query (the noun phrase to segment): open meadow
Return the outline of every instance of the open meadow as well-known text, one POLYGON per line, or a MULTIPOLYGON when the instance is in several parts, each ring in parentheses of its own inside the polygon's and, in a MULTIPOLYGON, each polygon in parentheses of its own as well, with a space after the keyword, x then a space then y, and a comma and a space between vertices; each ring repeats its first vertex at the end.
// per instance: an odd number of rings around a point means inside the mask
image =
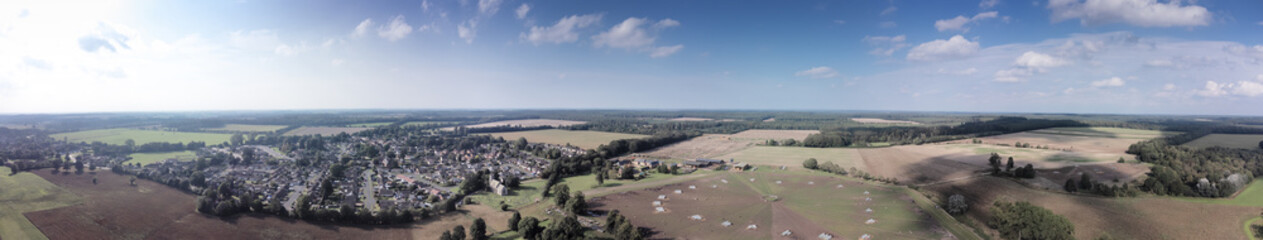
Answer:
POLYGON ((1263 134, 1210 134, 1184 144, 1182 146, 1197 148, 1206 148, 1216 146, 1230 148, 1253 149, 1259 149, 1259 145, 1260 141, 1263 141, 1263 134))
POLYGON ((176 151, 174 152, 148 153, 135 153, 128 155, 133 159, 123 162, 126 164, 140 163, 142 166, 163 161, 169 159, 176 159, 179 161, 191 161, 196 160, 196 152, 192 151, 176 151))
POLYGON ((350 134, 370 129, 371 128, 357 127, 311 127, 306 126, 288 131, 283 134, 285 136, 297 136, 314 135, 319 134, 323 136, 330 136, 339 134, 344 132, 350 134))
POLYGON ((220 132, 274 132, 284 128, 288 126, 282 125, 263 125, 241 124, 227 124, 223 127, 217 128, 208 128, 203 130, 209 131, 220 132))
POLYGON ((43 233, 22 214, 28 212, 38 211, 79 204, 84 200, 78 196, 57 186, 30 172, 21 172, 15 175, 8 175, 12 171, 6 167, 0 167, 0 208, 0 239, 48 239, 43 233))
POLYGON ((820 132, 815 130, 747 130, 734 134, 707 134, 681 142, 657 148, 641 153, 645 155, 662 158, 690 159, 703 158, 715 158, 735 153, 766 142, 766 140, 780 140, 790 139, 803 140, 808 135, 820 132))
POLYGON ((494 137, 500 137, 510 141, 524 138, 531 142, 538 142, 562 145, 569 144, 585 149, 595 149, 601 145, 610 143, 612 141, 622 139, 637 139, 649 137, 648 135, 629 134, 592 131, 575 131, 556 129, 546 129, 544 130, 520 131, 512 132, 490 133, 494 137))
POLYGON ((777 167, 784 166, 790 169, 802 169, 802 164, 806 159, 813 158, 817 159, 818 163, 832 162, 846 169, 853 167, 864 169, 863 161, 857 149, 851 148, 822 148, 788 147, 755 146, 733 153, 724 155, 716 158, 723 160, 731 159, 740 162, 769 167, 777 167))
POLYGON ((101 142, 114 145, 123 145, 126 140, 130 139, 134 140, 136 145, 141 145, 152 142, 187 143, 194 141, 200 141, 209 144, 217 144, 229 141, 231 134, 215 133, 177 132, 167 131, 144 130, 121 128, 114 128, 54 134, 49 136, 55 139, 74 143, 83 142, 101 142))

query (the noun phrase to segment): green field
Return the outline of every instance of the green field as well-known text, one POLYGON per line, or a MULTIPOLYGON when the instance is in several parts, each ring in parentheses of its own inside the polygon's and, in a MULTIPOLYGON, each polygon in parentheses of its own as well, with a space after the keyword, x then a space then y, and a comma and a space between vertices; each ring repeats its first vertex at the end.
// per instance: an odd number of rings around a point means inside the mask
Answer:
POLYGON ((81 203, 82 199, 74 194, 28 172, 22 172, 16 175, 8 175, 12 171, 6 167, 0 167, 0 239, 48 239, 21 213, 57 208, 81 203))
POLYGON ((123 145, 126 140, 130 139, 134 140, 136 145, 140 145, 152 142, 167 142, 174 143, 179 142, 186 143, 194 141, 202 141, 207 143, 208 145, 217 144, 229 141, 232 134, 210 133, 175 132, 165 131, 143 130, 120 128, 106 129, 72 132, 56 134, 50 136, 57 140, 65 140, 72 143, 85 142, 89 143, 99 141, 107 144, 118 145, 123 145))
POLYGON ((846 168, 855 167, 857 162, 862 161, 857 149, 847 148, 822 148, 788 147, 755 146, 743 150, 718 157, 717 159, 725 160, 732 159, 738 162, 742 162, 756 165, 775 166, 785 166, 789 168, 801 169, 803 161, 809 158, 813 158, 817 159, 819 163, 832 162, 846 168))
MULTIPOLYGON (((511 190, 509 195, 501 196, 491 193, 485 192, 481 192, 468 196, 476 202, 495 207, 498 207, 498 203, 502 201, 514 208, 517 208, 535 202, 536 199, 540 198, 546 181, 542 180, 527 181, 522 183, 519 189, 511 190)), ((562 183, 567 185, 572 193, 576 191, 584 191, 592 189, 596 186, 595 176, 591 174, 586 175, 576 176, 563 178, 562 183)), ((689 175, 650 174, 644 179, 638 181, 632 180, 607 179, 601 187, 616 187, 629 184, 636 183, 640 184, 658 182, 676 177, 689 175)), ((590 195, 589 198, 597 196, 595 195, 590 195)))
POLYGON ((369 122, 365 123, 358 123, 354 124, 346 125, 346 127, 362 127, 373 128, 388 125, 395 123, 396 122, 369 122))
POLYGON ((128 156, 133 159, 123 162, 129 164, 136 163, 140 163, 142 166, 162 161, 167 159, 174 158, 180 161, 192 161, 196 159, 196 153, 192 151, 179 151, 175 152, 153 153, 134 153, 128 156))
POLYGON ((525 137, 530 142, 537 142, 564 145, 569 144, 586 149, 594 149, 615 140, 624 139, 632 139, 645 138, 650 136, 645 135, 614 133, 594 131, 574 131, 554 129, 547 129, 545 130, 524 131, 495 133, 490 134, 495 137, 502 137, 506 140, 514 140, 525 137))
POLYGON ((1226 205, 1258 207, 1263 207, 1263 180, 1255 180, 1244 190, 1235 197, 1230 199, 1220 198, 1203 198, 1181 197, 1175 197, 1178 199, 1191 202, 1226 205))
POLYGON ((1125 138, 1146 139, 1179 134, 1179 132, 1175 132, 1152 130, 1131 129, 1123 128, 1095 127, 1060 127, 1056 128, 1052 128, 1036 130, 1029 132, 1036 133, 1078 136, 1095 137, 1125 138))
POLYGON ((455 124, 460 122, 450 121, 411 121, 404 124, 406 126, 421 126, 438 125, 455 124))
POLYGON ((282 125, 262 125, 240 124, 228 124, 223 127, 217 128, 208 128, 203 130, 209 131, 230 132, 273 132, 282 129, 288 126, 282 125))
POLYGON ((1263 134, 1210 134, 1184 144, 1182 146, 1197 148, 1204 148, 1216 146, 1231 148, 1252 149, 1259 149, 1259 145, 1260 141, 1263 141, 1263 134))

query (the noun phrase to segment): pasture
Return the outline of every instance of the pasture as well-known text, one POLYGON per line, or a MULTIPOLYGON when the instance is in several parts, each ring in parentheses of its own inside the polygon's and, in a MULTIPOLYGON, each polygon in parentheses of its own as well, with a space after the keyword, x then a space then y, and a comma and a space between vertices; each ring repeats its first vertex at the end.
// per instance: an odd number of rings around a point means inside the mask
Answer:
POLYGON ((775 140, 779 141, 792 138, 799 140, 805 139, 807 135, 819 132, 814 130, 747 130, 734 134, 708 134, 670 145, 657 148, 647 152, 641 152, 645 155, 666 158, 686 159, 707 158, 716 158, 741 151, 759 144, 763 144, 766 140, 775 140))
POLYGON ((85 142, 91 143, 97 141, 113 145, 123 145, 126 140, 130 139, 134 140, 136 145, 141 145, 152 142, 187 143, 194 141, 201 141, 207 143, 208 145, 217 144, 229 141, 231 134, 213 133, 178 132, 166 131, 144 130, 121 128, 115 128, 113 129, 104 129, 52 134, 51 137, 57 140, 65 140, 72 143, 85 142))
POLYGON ((647 135, 629 134, 592 131, 575 131, 555 129, 546 129, 544 130, 522 131, 511 132, 491 133, 492 137, 500 137, 510 141, 525 138, 529 142, 536 142, 563 145, 570 144, 585 149, 595 149, 601 145, 610 143, 612 141, 622 139, 636 139, 650 137, 647 135))
POLYGON ((933 217, 927 214, 900 188, 828 176, 808 174, 795 174, 783 171, 760 171, 739 173, 723 173, 706 178, 591 198, 597 209, 607 211, 617 209, 636 225, 651 228, 657 234, 653 238, 703 239, 772 239, 789 230, 791 238, 814 239, 822 233, 841 239, 855 239, 867 234, 874 239, 900 238, 917 239, 936 239, 945 237, 946 232, 933 217), (661 201, 662 212, 657 210, 654 201, 661 201), (874 222, 866 223, 871 218, 874 222))
POLYGON ((1184 146, 1194 148, 1206 148, 1216 146, 1229 148, 1252 149, 1259 149, 1259 145, 1260 141, 1263 141, 1263 134, 1211 134, 1181 145, 1184 146))
POLYGON ((133 159, 123 162, 126 164, 131 164, 138 163, 142 166, 163 161, 169 159, 176 159, 179 161, 191 161, 196 160, 197 156, 195 152, 191 151, 177 151, 175 152, 147 153, 135 153, 128 155, 133 159))
POLYGON ((319 134, 323 136, 327 136, 336 135, 344 132, 350 134, 370 129, 371 128, 355 127, 309 127, 306 126, 291 130, 283 134, 285 136, 295 136, 314 135, 319 134))
MULTIPOLYGON (((567 185, 572 192, 579 191, 583 191, 590 197, 612 188, 626 189, 624 186, 629 186, 658 183, 670 179, 695 175, 705 175, 697 172, 691 174, 681 175, 659 174, 649 174, 646 178, 638 180, 606 179, 599 189, 596 184, 595 176, 591 174, 578 176, 574 176, 563 178, 561 182, 567 185)), ((510 190, 508 195, 501 196, 486 192, 479 192, 471 195, 468 197, 481 204, 496 207, 499 202, 503 201, 512 208, 520 208, 538 201, 545 185, 546 181, 540 180, 524 181, 519 188, 510 190)))
POLYGON ((802 169, 802 164, 806 159, 813 158, 817 159, 820 165, 826 162, 832 162, 844 168, 854 167, 864 169, 863 162, 861 157, 857 149, 849 148, 822 148, 788 147, 755 146, 733 153, 717 157, 722 160, 733 159, 738 162, 775 167, 784 166, 790 169, 802 169))
POLYGON ((15 175, 9 175, 10 169, 6 167, 0 167, 0 201, 0 239, 48 239, 43 233, 22 214, 28 212, 37 211, 79 204, 83 200, 78 196, 57 186, 30 172, 21 172, 15 175))
POLYGON ((220 132, 273 132, 282 129, 288 126, 284 125, 263 125, 241 124, 227 124, 223 127, 217 128, 208 128, 203 130, 209 131, 220 132))

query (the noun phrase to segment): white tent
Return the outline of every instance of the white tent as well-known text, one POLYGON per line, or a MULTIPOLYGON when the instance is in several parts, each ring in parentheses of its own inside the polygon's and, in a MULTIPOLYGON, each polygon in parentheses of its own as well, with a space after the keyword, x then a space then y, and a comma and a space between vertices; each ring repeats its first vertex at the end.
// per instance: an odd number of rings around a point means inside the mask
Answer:
MULTIPOLYGON (((661 206, 662 204, 662 202, 660 201, 653 201, 653 206, 661 206)), ((871 208, 870 211, 871 213, 871 208)))
POLYGON ((695 185, 691 185, 690 184, 689 189, 696 189, 696 186, 695 185))
POLYGON ((864 195, 868 195, 871 193, 868 191, 863 192, 864 195))
POLYGON ((721 182, 726 183, 727 183, 729 182, 725 179, 721 179, 721 182))
POLYGON ((808 184, 810 185, 814 185, 814 181, 809 181, 808 184))
POLYGON ((689 217, 691 218, 689 219, 696 220, 701 220, 704 218, 700 215, 693 215, 689 217))
POLYGON ((866 198, 865 201, 870 201, 873 199, 869 198, 866 198))
POLYGON ((874 211, 870 208, 869 208, 867 209, 866 210, 867 213, 871 213, 874 211))
POLYGON ((749 180, 750 182, 754 182, 756 180, 754 178, 750 178, 749 180))
POLYGON ((748 224, 747 229, 757 229, 757 225, 753 224, 749 225, 748 224))
POLYGON ((729 221, 725 221, 720 224, 724 227, 728 227, 732 225, 733 224, 729 221))
POLYGON ((843 188, 845 187, 841 184, 839 184, 835 187, 838 188, 843 188))
POLYGON ((782 181, 778 180, 777 182, 776 180, 776 184, 782 184, 782 181))
POLYGON ((822 233, 817 237, 823 240, 830 240, 834 237, 831 235, 826 233, 822 233))
POLYGON ((659 194, 658 199, 663 200, 665 200, 666 196, 665 198, 665 195, 660 195, 659 194))
POLYGON ((781 236, 788 236, 792 234, 793 233, 789 230, 786 230, 781 233, 781 236))
POLYGON ((865 224, 872 224, 876 223, 876 220, 872 219, 870 219, 866 221, 865 224))
POLYGON ((712 185, 712 188, 717 188, 717 185, 712 185))
POLYGON ((872 236, 868 234, 864 234, 858 239, 863 240, 869 240, 873 237, 872 236))
POLYGON ((665 209, 662 207, 655 207, 655 212, 665 212, 665 209))
POLYGON ((675 192, 673 193, 678 194, 682 194, 682 190, 678 189, 673 191, 675 192))

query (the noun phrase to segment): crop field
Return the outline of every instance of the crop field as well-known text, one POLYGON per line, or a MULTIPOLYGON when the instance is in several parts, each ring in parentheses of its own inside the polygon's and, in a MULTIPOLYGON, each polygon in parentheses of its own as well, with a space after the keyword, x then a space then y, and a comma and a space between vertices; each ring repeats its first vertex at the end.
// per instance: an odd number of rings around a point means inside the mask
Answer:
POLYGON ((774 140, 793 139, 800 141, 804 140, 808 135, 820 133, 818 130, 769 130, 751 129, 730 135, 730 138, 735 139, 750 139, 765 140, 770 139, 774 140))
POLYGON ((226 124, 224 127, 203 129, 207 131, 226 132, 273 132, 282 129, 288 126, 282 125, 262 125, 240 124, 226 124))
POLYGON ((1197 148, 1206 148, 1216 146, 1230 148, 1253 149, 1259 149, 1259 142, 1263 140, 1263 134, 1211 134, 1206 136, 1205 136, 1184 144, 1182 146, 1197 148))
POLYGON ((756 146, 741 151, 721 156, 717 159, 733 159, 738 162, 775 167, 784 166, 790 169, 802 169, 802 162, 809 158, 815 158, 821 164, 828 162, 832 162, 844 168, 854 167, 864 169, 863 162, 861 157, 857 149, 849 148, 822 148, 788 147, 756 146))
MULTIPOLYGON (((1130 145, 1145 140, 1163 136, 1156 131, 1150 131, 1156 134, 1127 134, 1113 133, 1109 131, 1124 132, 1147 131, 1142 130, 1096 128, 1091 129, 1107 129, 1098 131, 1090 131, 1086 128, 1055 128, 976 138, 989 145, 1002 144, 1012 145, 1018 142, 1027 143, 1033 146, 1047 146, 1052 149, 1080 153, 1108 153, 1113 154, 1124 153, 1130 145)), ((954 143, 970 143, 973 139, 965 139, 951 142, 954 143)))
POLYGON ((354 124, 346 125, 346 127, 367 128, 373 128, 387 125, 395 123, 396 122, 370 122, 366 123, 358 123, 354 124))
MULTIPOLYGON (((589 175, 574 176, 563 178, 562 183, 566 184, 572 192, 577 191, 585 191, 594 190, 589 192, 584 192, 590 197, 610 189, 620 189, 624 186, 632 186, 642 184, 652 184, 675 178, 685 178, 696 175, 699 176, 704 175, 703 172, 683 175, 655 174, 649 174, 646 178, 639 180, 632 180, 610 179, 605 180, 601 188, 597 188, 594 175, 588 174, 589 175)), ((500 196, 485 192, 476 193, 469 196, 473 200, 484 205, 493 206, 498 206, 498 203, 502 201, 514 208, 522 207, 538 201, 540 197, 546 182, 539 180, 523 182, 519 189, 510 190, 508 195, 500 196)))
POLYGON ((1124 138, 1149 139, 1159 137, 1179 134, 1179 132, 1175 132, 1152 130, 1100 127, 1060 127, 1058 128, 1052 128, 1036 130, 1029 132, 1047 134, 1064 135, 1093 137, 1124 138))
POLYGON ((404 124, 402 125, 409 126, 425 126, 436 125, 455 124, 460 122, 448 121, 411 121, 404 124))
POLYGON ((478 128, 504 126, 507 125, 512 126, 531 127, 546 126, 559 127, 573 125, 584 124, 584 121, 557 120, 553 119, 525 119, 523 120, 511 120, 492 122, 465 126, 468 128, 478 128))
POLYGON ((523 131, 494 133, 489 134, 495 137, 501 137, 507 140, 515 140, 521 138, 525 138, 530 142, 537 142, 564 145, 569 144, 585 149, 595 149, 601 145, 610 143, 612 141, 622 139, 636 139, 650 137, 647 135, 629 134, 592 131, 575 131, 555 129, 546 129, 544 130, 523 131))
POLYGON ((0 239, 49 239, 21 213, 50 209, 78 204, 83 201, 80 197, 47 181, 40 177, 29 172, 22 172, 15 175, 8 175, 12 171, 6 167, 0 167, 0 219, 0 239))
POLYGON ((99 141, 107 144, 118 145, 123 145, 126 140, 130 139, 134 140, 136 145, 140 145, 152 142, 167 142, 174 143, 179 142, 186 143, 194 141, 201 141, 210 144, 216 144, 226 142, 231 138, 231 134, 212 133, 179 132, 115 128, 64 133, 50 135, 53 139, 60 140, 64 139, 71 143, 85 142, 89 143, 99 141))
POLYGON ((650 228, 656 233, 652 238, 709 239, 771 239, 788 230, 792 239, 815 239, 823 233, 841 239, 855 239, 867 234, 874 239, 937 239, 946 237, 948 232, 929 215, 923 212, 902 189, 834 177, 805 174, 793 174, 786 172, 759 171, 740 173, 725 173, 690 181, 591 198, 598 210, 607 211, 617 209, 636 225, 650 228), (654 201, 660 201, 661 212, 654 205, 654 201))
POLYGON ((707 118, 687 117, 678 117, 680 118, 675 118, 669 119, 666 121, 712 121, 715 119, 707 118))
POLYGON ((163 161, 169 159, 176 159, 179 161, 191 161, 196 160, 197 154, 192 151, 178 151, 174 152, 150 153, 134 153, 129 155, 132 159, 123 163, 129 164, 138 163, 142 165, 142 166, 163 161))
POLYGON ((319 134, 323 136, 329 136, 339 134, 344 132, 350 134, 352 134, 361 131, 370 129, 371 128, 355 127, 309 127, 306 126, 291 130, 283 134, 285 136, 293 136, 314 135, 319 134))
POLYGON ((664 158, 686 159, 707 158, 715 158, 738 152, 763 143, 767 140, 771 139, 780 141, 785 139, 794 138, 800 140, 810 134, 819 132, 814 130, 748 130, 734 134, 707 134, 682 142, 657 148, 647 152, 641 152, 645 155, 664 158))
POLYGON ((881 124, 904 125, 920 125, 921 123, 916 122, 912 121, 898 120, 891 120, 876 118, 851 118, 851 120, 857 122, 867 124, 881 124))

